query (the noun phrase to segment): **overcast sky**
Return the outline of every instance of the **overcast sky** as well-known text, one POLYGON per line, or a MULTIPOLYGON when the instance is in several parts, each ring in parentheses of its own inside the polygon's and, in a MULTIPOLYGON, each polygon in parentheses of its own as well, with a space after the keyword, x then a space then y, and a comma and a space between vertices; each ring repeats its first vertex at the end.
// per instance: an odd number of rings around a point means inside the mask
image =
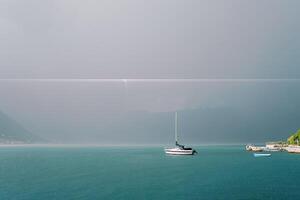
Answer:
POLYGON ((71 77, 82 78, 146 78, 218 77, 265 77, 300 77, 299 39, 300 27, 299 12, 300 2, 296 0, 191 0, 187 1, 179 0, 154 0, 150 1, 130 0, 113 1, 109 0, 46 0, 0 0, 0 77, 59 77, 67 78, 71 77))
MULTIPOLYGON (((123 79, 136 78, 181 78, 279 78, 283 79, 300 78, 300 0, 187 0, 154 0, 150 1, 130 0, 111 1, 107 0, 26 0, 0 0, 0 79, 17 78, 67 78, 119 78, 123 79)), ((281 139, 296 129, 300 121, 298 117, 300 81, 264 82, 172 82, 96 82, 84 83, 80 82, 0 81, 0 110, 9 115, 35 134, 57 141, 66 142, 127 143, 164 143, 172 141, 173 113, 176 109, 192 123, 185 127, 193 134, 186 135, 186 141, 219 143, 226 142, 235 142, 262 141, 266 139, 281 139), (260 112, 261 119, 254 114, 244 115, 255 111, 260 112), (219 116, 226 113, 224 117, 233 119, 225 122, 219 116), (199 127, 200 120, 206 126, 199 127), (219 137, 213 138, 213 133, 219 137), (242 126, 235 125, 235 121, 242 126)))

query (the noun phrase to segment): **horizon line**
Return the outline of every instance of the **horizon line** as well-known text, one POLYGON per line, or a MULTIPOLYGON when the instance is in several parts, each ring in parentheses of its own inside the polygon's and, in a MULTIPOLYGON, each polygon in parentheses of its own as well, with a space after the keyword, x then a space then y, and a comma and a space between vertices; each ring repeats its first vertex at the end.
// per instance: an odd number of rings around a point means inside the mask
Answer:
POLYGON ((88 82, 124 82, 122 83, 129 82, 142 82, 149 83, 153 82, 172 83, 172 82, 176 83, 176 82, 180 83, 207 82, 299 82, 300 78, 146 78, 142 79, 136 78, 115 78, 111 79, 99 78, 0 78, 1 83, 2 82, 88 82))

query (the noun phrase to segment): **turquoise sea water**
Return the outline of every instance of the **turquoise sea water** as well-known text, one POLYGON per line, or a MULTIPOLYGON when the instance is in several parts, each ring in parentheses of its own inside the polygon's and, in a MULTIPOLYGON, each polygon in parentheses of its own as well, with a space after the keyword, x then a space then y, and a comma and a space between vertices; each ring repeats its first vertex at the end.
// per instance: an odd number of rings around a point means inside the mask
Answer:
POLYGON ((162 147, 54 147, 0 147, 0 199, 26 199, 30 200, 41 199, 45 200, 50 199, 162 199, 273 199, 300 199, 300 155, 290 154, 282 152, 271 153, 273 157, 255 158, 241 146, 200 146, 195 149, 200 153, 196 156, 166 156, 162 147))

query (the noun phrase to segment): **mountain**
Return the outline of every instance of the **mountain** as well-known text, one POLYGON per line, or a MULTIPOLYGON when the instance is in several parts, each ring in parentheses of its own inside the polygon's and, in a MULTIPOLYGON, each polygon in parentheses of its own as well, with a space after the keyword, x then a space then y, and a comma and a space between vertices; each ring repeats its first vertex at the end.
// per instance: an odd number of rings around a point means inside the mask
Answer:
POLYGON ((9 144, 14 144, 33 143, 41 141, 42 140, 38 137, 34 135, 23 127, 17 122, 2 112, 0 112, 0 144, 2 143, 9 144))
MULTIPOLYGON (((292 132, 299 127, 300 112, 292 108, 288 109, 260 107, 256 109, 235 107, 224 107, 198 108, 178 111, 178 125, 179 141, 184 144, 205 144, 228 143, 263 143, 267 141, 274 141, 285 140, 287 133, 292 132)), ((56 118, 43 119, 43 121, 36 120, 37 126, 41 126, 42 122, 50 124, 44 124, 42 128, 36 130, 35 132, 43 133, 45 138, 63 143, 88 143, 111 144, 174 144, 174 112, 160 112, 134 111, 136 112, 118 113, 105 115, 99 112, 78 113, 71 115, 57 115, 56 118)))

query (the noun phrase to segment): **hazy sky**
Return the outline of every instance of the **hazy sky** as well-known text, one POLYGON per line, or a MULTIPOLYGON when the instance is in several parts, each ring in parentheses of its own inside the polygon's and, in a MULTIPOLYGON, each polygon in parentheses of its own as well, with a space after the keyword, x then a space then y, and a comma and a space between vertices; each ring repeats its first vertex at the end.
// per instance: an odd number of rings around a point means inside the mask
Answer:
MULTIPOLYGON (((300 0, 187 0, 154 0, 150 1, 130 0, 111 1, 107 0, 43 0, 0 0, 0 78, 107 78, 182 78, 300 78, 300 0)), ((78 82, 0 81, 0 110, 9 115, 35 134, 58 142, 118 143, 171 143, 173 138, 173 112, 178 109, 182 117, 181 131, 185 132, 185 142, 208 143, 261 141, 284 138, 297 129, 300 121, 300 81, 242 82, 129 82, 78 82)))
POLYGON ((71 77, 82 78, 133 78, 206 77, 249 77, 300 77, 299 39, 300 27, 299 12, 300 2, 296 0, 202 0, 154 0, 150 1, 130 0, 113 1, 109 0, 88 0, 84 1, 74 0, 0 0, 0 77, 38 77, 67 78, 71 77))

